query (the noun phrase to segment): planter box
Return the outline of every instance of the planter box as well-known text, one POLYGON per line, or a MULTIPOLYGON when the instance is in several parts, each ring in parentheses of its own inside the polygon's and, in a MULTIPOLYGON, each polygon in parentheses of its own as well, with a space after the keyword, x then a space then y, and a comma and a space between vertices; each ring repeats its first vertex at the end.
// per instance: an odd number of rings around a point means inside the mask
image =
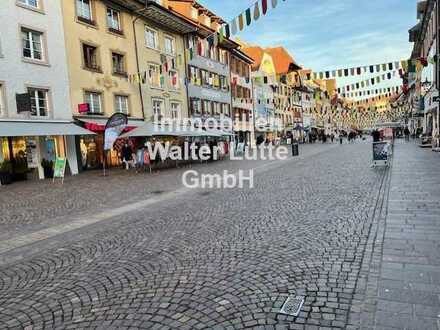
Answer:
POLYGON ((12 174, 3 172, 0 172, 0 183, 3 185, 7 185, 12 183, 13 181, 13 179, 12 174))

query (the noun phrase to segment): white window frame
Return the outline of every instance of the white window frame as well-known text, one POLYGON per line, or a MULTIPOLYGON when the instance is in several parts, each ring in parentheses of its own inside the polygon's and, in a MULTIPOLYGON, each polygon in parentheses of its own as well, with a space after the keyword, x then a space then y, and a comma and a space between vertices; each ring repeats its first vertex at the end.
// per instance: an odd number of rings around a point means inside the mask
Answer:
POLYGON ((169 88, 173 90, 180 90, 179 71, 174 69, 170 69, 168 73, 169 81, 169 88), (175 73, 177 75, 176 80, 176 86, 173 85, 172 81, 173 77, 173 73, 175 73))
POLYGON ((158 64, 152 63, 148 63, 148 76, 150 87, 151 88, 159 89, 163 89, 164 86, 161 83, 160 65, 158 64), (156 72, 157 72, 159 84, 157 85, 154 84, 154 77, 150 77, 150 68, 153 67, 154 67, 156 72))
MULTIPOLYGON (((35 106, 36 114, 32 114, 32 110, 30 114, 34 117, 48 117, 49 115, 50 108, 49 107, 49 91, 48 89, 32 87, 27 87, 27 91, 32 99, 30 100, 35 99, 35 106), (42 107, 40 107, 40 99, 38 95, 39 91, 44 93, 44 98, 45 106, 44 111, 45 109, 45 114, 41 116, 42 107)), ((31 103, 32 105, 32 100, 31 103)))
POLYGON ((170 114, 172 119, 176 119, 180 118, 181 112, 181 103, 176 101, 171 101, 170 104, 170 114), (173 107, 176 106, 178 107, 173 107))
POLYGON ((122 113, 126 115, 129 115, 130 111, 129 106, 129 97, 126 95, 119 94, 115 94, 114 99, 114 105, 115 113, 122 113), (125 100, 125 111, 123 111, 123 102, 120 101, 125 100))
POLYGON ((44 34, 43 32, 31 29, 25 27, 21 27, 20 32, 21 30, 22 46, 22 57, 30 60, 44 62, 46 57, 45 53, 44 42, 44 34), (30 57, 24 55, 25 46, 24 43, 24 34, 26 34, 26 41, 29 42, 30 57), (37 41, 40 45, 40 49, 39 50, 34 47, 34 43, 36 43, 37 41), (41 58, 36 58, 35 55, 36 51, 40 52, 41 58), (39 41, 35 40, 35 35, 39 35, 39 41))
POLYGON ((151 49, 158 50, 159 48, 158 35, 158 31, 153 29, 148 26, 145 26, 145 43, 146 47, 151 49), (151 32, 152 32, 154 37, 154 45, 150 45, 149 42, 149 40, 147 36, 148 34, 146 33, 151 32))
POLYGON ((41 7, 41 0, 17 0, 17 2, 23 5, 31 8, 40 9, 41 7), (36 5, 31 4, 31 1, 35 1, 36 5))
POLYGON ((125 74, 126 72, 126 65, 125 60, 126 62, 125 54, 117 53, 119 52, 113 52, 113 50, 111 54, 112 60, 112 72, 115 74, 125 74), (114 58, 113 60, 114 55, 119 56, 121 57, 121 61, 122 67, 120 71, 116 71, 116 69, 114 65, 114 58))
POLYGON ((176 53, 176 42, 175 38, 169 35, 165 35, 164 38, 164 50, 166 54, 174 56, 176 53), (167 40, 171 42, 171 50, 167 49, 167 40))
POLYGON ((191 109, 190 109, 193 115, 194 114, 202 115, 202 100, 199 98, 198 98, 195 97, 190 99, 191 109), (193 101, 197 103, 197 107, 198 111, 194 111, 193 101))
POLYGON ((75 0, 76 2, 76 13, 77 17, 80 17, 87 20, 93 21, 93 14, 92 1, 94 0, 75 0), (84 12, 84 8, 86 8, 85 2, 87 2, 89 11, 89 13, 88 11, 89 17, 83 15, 85 11, 84 12), (81 6, 80 4, 81 2, 81 6))
POLYGON ((97 91, 85 91, 85 100, 89 105, 89 113, 94 114, 98 114, 103 113, 102 104, 102 93, 97 91), (96 97, 96 95, 99 105, 99 111, 96 111, 95 106, 95 104, 93 98, 96 97), (88 95, 88 94, 92 96, 91 102, 89 102, 88 95))
POLYGON ((152 103, 153 117, 156 118, 157 112, 157 108, 155 104, 155 102, 159 102, 160 103, 159 112, 159 118, 164 116, 165 110, 165 103, 163 99, 159 98, 152 98, 152 103))
POLYGON ((116 31, 122 32, 121 16, 121 12, 118 10, 111 8, 112 7, 107 7, 106 11, 106 15, 107 27, 116 31), (113 26, 113 25, 116 20, 117 24, 117 27, 113 26), (109 17, 109 12, 111 13, 111 17, 109 17))
POLYGON ((4 82, 0 81, 0 117, 6 114, 6 100, 5 95, 6 91, 5 90, 5 86, 4 82))

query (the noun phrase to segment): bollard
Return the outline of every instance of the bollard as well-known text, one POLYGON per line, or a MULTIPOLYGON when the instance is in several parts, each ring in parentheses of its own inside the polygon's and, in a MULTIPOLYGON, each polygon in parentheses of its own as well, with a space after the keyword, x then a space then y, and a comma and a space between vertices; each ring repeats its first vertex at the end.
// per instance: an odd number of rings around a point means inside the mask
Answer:
POLYGON ((299 156, 299 145, 297 140, 293 140, 292 147, 292 155, 293 157, 298 156, 299 156))

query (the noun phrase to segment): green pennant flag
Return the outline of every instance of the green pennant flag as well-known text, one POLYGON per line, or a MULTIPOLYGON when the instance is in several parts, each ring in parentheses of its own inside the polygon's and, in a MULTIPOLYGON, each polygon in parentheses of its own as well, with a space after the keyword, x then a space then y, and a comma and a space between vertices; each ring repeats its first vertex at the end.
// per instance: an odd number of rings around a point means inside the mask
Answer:
POLYGON ((224 39, 224 27, 222 26, 219 31, 219 42, 220 44, 223 43, 224 39))
POLYGON ((251 23, 251 8, 248 8, 246 11, 246 23, 248 27, 251 23))

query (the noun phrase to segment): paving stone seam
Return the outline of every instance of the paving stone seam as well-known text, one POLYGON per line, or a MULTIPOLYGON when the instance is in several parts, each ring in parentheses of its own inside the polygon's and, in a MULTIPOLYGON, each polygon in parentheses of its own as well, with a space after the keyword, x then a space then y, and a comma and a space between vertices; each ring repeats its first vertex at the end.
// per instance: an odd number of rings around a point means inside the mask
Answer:
POLYGON ((389 193, 392 169, 392 160, 388 169, 385 169, 382 178, 375 205, 372 208, 372 215, 370 219, 368 239, 363 250, 361 266, 356 281, 356 286, 351 304, 348 323, 346 329, 351 330, 368 328, 372 327, 372 320, 374 317, 374 312, 371 312, 371 307, 375 306, 375 302, 370 299, 374 297, 370 293, 377 293, 377 285, 378 275, 376 270, 381 268, 378 264, 378 257, 380 262, 382 253, 383 243, 385 232, 385 221, 384 212, 386 212, 389 193))

